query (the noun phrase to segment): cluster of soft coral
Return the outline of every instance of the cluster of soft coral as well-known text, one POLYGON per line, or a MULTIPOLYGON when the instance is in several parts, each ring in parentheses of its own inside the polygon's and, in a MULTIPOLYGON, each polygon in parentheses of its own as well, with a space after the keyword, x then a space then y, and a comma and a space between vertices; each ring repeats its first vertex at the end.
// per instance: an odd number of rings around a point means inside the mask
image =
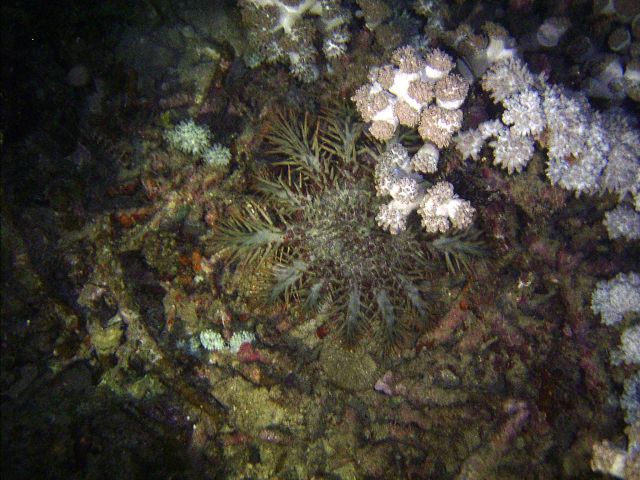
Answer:
POLYGON ((342 8, 339 0, 238 0, 242 10, 243 21, 249 30, 249 39, 253 47, 266 62, 288 62, 291 73, 301 81, 310 82, 318 78, 319 70, 317 64, 318 52, 313 42, 321 39, 323 53, 327 59, 339 57, 345 53, 350 36, 348 29, 350 14, 347 9, 342 8))

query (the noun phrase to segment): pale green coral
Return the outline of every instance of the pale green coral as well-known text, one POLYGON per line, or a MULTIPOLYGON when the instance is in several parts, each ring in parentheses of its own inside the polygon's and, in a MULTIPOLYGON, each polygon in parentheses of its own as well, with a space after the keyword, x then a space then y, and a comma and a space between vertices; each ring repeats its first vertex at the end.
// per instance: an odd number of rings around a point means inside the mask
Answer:
POLYGON ((199 337, 201 345, 208 351, 215 351, 222 350, 226 348, 226 344, 221 334, 212 330, 205 330, 199 333, 199 337))
POLYGON ((209 148, 204 151, 203 155, 203 159, 206 164, 212 167, 217 168, 225 168, 229 165, 232 156, 229 148, 218 143, 216 143, 209 148))
POLYGON ((252 332, 246 331, 238 331, 240 332, 235 332, 229 341, 229 351, 232 353, 237 353, 239 350, 242 344, 247 343, 251 343, 255 340, 255 336, 252 332))
POLYGON ((200 343, 202 347, 209 351, 222 351, 236 354, 239 350, 242 344, 247 343, 253 343, 255 340, 255 334, 248 331, 239 331, 234 333, 228 343, 224 339, 220 333, 213 330, 208 329, 200 332, 199 337, 200 343))
POLYGON ((204 154, 206 150, 210 147, 211 133, 207 127, 201 125, 197 125, 192 119, 181 122, 170 130, 166 131, 164 137, 171 147, 184 153, 196 156, 200 156, 204 154))

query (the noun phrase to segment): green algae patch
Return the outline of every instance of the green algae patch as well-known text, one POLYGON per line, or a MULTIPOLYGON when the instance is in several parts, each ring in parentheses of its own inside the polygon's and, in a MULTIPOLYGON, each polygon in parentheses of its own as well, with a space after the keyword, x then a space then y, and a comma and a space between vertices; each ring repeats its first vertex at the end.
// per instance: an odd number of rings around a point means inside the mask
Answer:
POLYGON ((278 388, 271 388, 257 387, 242 378, 234 377, 220 382, 213 387, 213 395, 228 408, 230 423, 234 424, 240 431, 254 435, 258 435, 264 429, 275 426, 291 430, 300 429, 303 424, 303 415, 298 403, 295 409, 287 405, 285 397, 278 388))
POLYGON ((98 355, 108 355, 113 354, 118 347, 123 337, 123 332, 121 320, 119 314, 116 314, 113 318, 109 320, 106 327, 102 327, 98 321, 91 321, 87 323, 87 328, 91 336, 92 345, 95 349, 98 355))
POLYGON ((333 471, 332 473, 342 480, 356 480, 360 478, 357 473, 356 469, 352 462, 345 465, 333 471))
POLYGON ((310 350, 315 348, 319 345, 321 341, 317 333, 318 328, 322 326, 324 320, 320 318, 314 318, 293 328, 288 333, 292 344, 299 343, 306 348, 310 350))
POLYGON ((419 404, 428 404, 443 407, 466 403, 469 397, 468 393, 463 390, 457 389, 453 390, 436 386, 428 382, 419 381, 409 389, 408 398, 419 404))
POLYGON ((328 381, 343 390, 352 392, 372 389, 377 377, 377 367, 375 362, 369 354, 358 348, 348 349, 334 343, 326 343, 323 348, 320 355, 320 363, 328 381))
POLYGON ((160 395, 166 392, 166 388, 164 386, 156 377, 149 375, 145 375, 145 376, 137 380, 128 386, 126 390, 130 396, 137 400, 140 400, 146 397, 151 397, 160 395))

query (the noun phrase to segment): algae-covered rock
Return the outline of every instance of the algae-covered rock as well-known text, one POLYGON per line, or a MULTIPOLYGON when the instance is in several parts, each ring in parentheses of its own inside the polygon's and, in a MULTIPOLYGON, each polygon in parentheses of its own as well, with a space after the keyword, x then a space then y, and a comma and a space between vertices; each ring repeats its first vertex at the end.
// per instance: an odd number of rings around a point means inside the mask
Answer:
POLYGON ((187 334, 195 334, 200 328, 198 312, 196 303, 187 299, 182 299, 180 290, 169 290, 163 299, 164 312, 168 312, 168 314, 173 315, 181 321, 181 326, 187 334))
POLYGON ((326 343, 324 346, 320 355, 320 363, 329 381, 339 388, 348 391, 361 391, 372 389, 377 377, 377 367, 375 362, 369 354, 359 348, 347 349, 335 343, 326 343))
POLYGON ((353 463, 348 463, 333 471, 332 473, 342 480, 355 480, 360 478, 357 473, 356 469, 353 463))
POLYGON ((272 388, 256 387, 249 382, 239 377, 235 377, 224 380, 213 387, 213 395, 223 403, 229 410, 230 423, 234 424, 240 431, 254 435, 259 435, 261 431, 269 427, 280 427, 284 429, 294 430, 303 426, 303 420, 302 409, 297 405, 288 405, 282 394, 278 388, 272 388))
POLYGON ((429 404, 443 407, 457 404, 464 403, 468 400, 468 392, 458 389, 451 389, 443 388, 435 385, 423 377, 423 380, 416 382, 409 390, 407 397, 418 404, 429 404))
POLYGON ((114 353, 121 341, 123 333, 120 314, 118 313, 108 321, 106 327, 102 327, 98 320, 88 322, 87 327, 91 337, 91 342, 98 355, 108 355, 114 353))
POLYGON ((301 343, 305 348, 312 349, 318 346, 321 341, 316 332, 318 328, 322 325, 323 319, 319 318, 313 318, 308 321, 304 322, 293 328, 288 332, 291 343, 301 343))
POLYGON ((180 255, 177 241, 174 233, 162 231, 155 235, 148 235, 143 237, 141 247, 145 260, 149 266, 155 269, 161 275, 168 277, 173 277, 178 273, 179 259, 180 255))
POLYGON ((147 396, 153 396, 165 393, 166 389, 158 379, 150 375, 145 375, 145 376, 128 385, 126 390, 130 396, 138 400, 139 400, 147 396))

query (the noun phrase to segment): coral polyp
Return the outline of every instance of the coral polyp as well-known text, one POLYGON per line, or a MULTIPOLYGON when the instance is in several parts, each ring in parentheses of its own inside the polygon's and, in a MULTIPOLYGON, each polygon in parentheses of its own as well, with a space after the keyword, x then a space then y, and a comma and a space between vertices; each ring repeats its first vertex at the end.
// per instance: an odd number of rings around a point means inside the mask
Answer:
POLYGON ((467 257, 481 254, 480 245, 469 238, 451 237, 449 242, 442 242, 442 237, 428 237, 420 230, 417 220, 406 230, 394 236, 378 227, 376 217, 381 201, 376 197, 372 170, 363 159, 374 157, 376 146, 363 132, 363 126, 345 111, 328 110, 315 122, 307 116, 300 122, 291 115, 279 115, 267 136, 272 152, 278 155, 273 176, 256 178, 256 196, 241 213, 230 219, 222 227, 216 239, 229 253, 246 264, 268 262, 271 273, 265 296, 271 300, 297 301, 308 310, 322 313, 327 317, 338 321, 347 340, 353 341, 370 326, 386 346, 401 344, 405 333, 428 318, 430 292, 426 282, 432 274, 447 274, 447 265, 462 264, 467 257))

